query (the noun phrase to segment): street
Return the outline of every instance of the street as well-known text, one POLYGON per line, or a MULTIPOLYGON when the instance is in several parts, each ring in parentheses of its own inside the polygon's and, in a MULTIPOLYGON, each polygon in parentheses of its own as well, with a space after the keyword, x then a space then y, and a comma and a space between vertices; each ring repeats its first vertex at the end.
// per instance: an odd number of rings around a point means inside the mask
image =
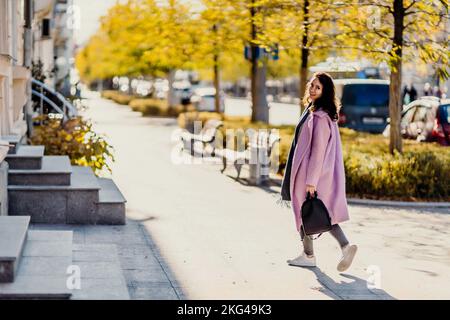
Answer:
MULTIPOLYGON (((175 277, 173 284, 189 299, 450 299, 446 283, 450 283, 450 216, 447 209, 425 210, 380 208, 349 205, 350 221, 341 225, 350 241, 358 245, 359 250, 351 269, 339 275, 336 268, 341 252, 332 236, 326 235, 314 242, 318 268, 306 269, 288 266, 286 260, 297 256, 301 249, 301 243, 295 229, 293 212, 276 204, 277 188, 257 188, 238 183, 233 178, 236 174, 231 167, 221 174, 219 164, 178 164, 172 161, 176 143, 170 140, 178 127, 175 119, 141 117, 140 113, 132 112, 129 108, 91 94, 85 104, 89 107, 83 114, 93 120, 96 132, 107 134, 107 140, 114 146, 116 161, 112 166, 114 179, 127 200, 127 219, 140 222, 152 238, 175 277)), ((271 123, 296 123, 299 112, 295 105, 277 106, 271 109, 271 123)), ((229 99, 226 108, 227 114, 238 114, 239 101, 229 99)))
MULTIPOLYGON (((269 102, 269 123, 273 125, 296 125, 297 121, 300 116, 300 111, 299 106, 294 104, 280 103, 269 102)), ((250 100, 245 99, 241 98, 225 98, 225 114, 232 116, 251 116, 251 104, 250 100)))

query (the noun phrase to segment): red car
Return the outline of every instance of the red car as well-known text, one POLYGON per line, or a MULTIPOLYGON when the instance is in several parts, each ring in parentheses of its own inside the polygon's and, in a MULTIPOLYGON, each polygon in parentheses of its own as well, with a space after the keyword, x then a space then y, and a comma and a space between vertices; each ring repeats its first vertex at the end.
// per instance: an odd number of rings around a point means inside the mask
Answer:
MULTIPOLYGON (((401 129, 402 137, 408 139, 415 139, 419 141, 430 142, 435 141, 444 146, 450 146, 450 99, 441 99, 434 97, 425 96, 418 99, 409 104, 403 109, 401 117, 401 129)), ((389 136, 389 124, 384 131, 382 135, 389 136)))

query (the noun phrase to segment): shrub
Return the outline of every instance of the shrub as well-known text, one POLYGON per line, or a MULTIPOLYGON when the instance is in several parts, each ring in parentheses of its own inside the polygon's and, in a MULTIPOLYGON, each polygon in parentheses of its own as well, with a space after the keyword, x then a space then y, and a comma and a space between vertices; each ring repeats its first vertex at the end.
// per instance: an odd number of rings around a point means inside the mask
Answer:
POLYGON ((383 153, 376 155, 368 153, 351 151, 346 150, 344 154, 344 161, 346 173, 346 183, 347 193, 369 198, 382 199, 388 199, 392 198, 404 200, 426 199, 430 200, 445 201, 450 199, 450 159, 445 160, 436 153, 425 150, 420 151, 416 150, 412 151, 407 151, 402 154, 397 152, 393 155, 387 153, 383 153))
POLYGON ((30 139, 31 145, 45 145, 45 155, 66 155, 70 158, 72 165, 90 166, 96 174, 99 174, 105 169, 111 172, 109 161, 114 161, 113 148, 104 138, 93 131, 91 123, 79 117, 73 118, 63 123, 60 119, 50 118, 45 115, 36 120, 42 120, 42 124, 34 128, 33 135, 30 139))
POLYGON ((175 117, 182 113, 195 111, 195 107, 191 105, 176 105, 175 107, 169 108, 166 100, 163 100, 151 98, 140 98, 113 90, 106 90, 101 92, 102 98, 110 99, 119 104, 125 105, 129 105, 133 111, 141 112, 143 116, 152 116, 175 117))
POLYGON ((194 130, 194 122, 197 121, 201 121, 203 126, 206 121, 207 121, 211 119, 215 119, 222 120, 222 115, 218 113, 212 112, 202 112, 193 111, 189 112, 183 112, 178 115, 177 120, 179 127, 183 128, 191 132, 195 131, 194 130))
POLYGON ((129 102, 129 106, 133 109, 131 110, 141 112, 145 116, 177 116, 182 112, 195 110, 195 108, 191 105, 184 106, 178 105, 173 108, 169 108, 166 100, 153 99, 149 98, 143 99, 134 99, 129 102))
POLYGON ((134 96, 119 92, 120 91, 110 90, 106 90, 102 91, 101 95, 103 98, 110 99, 119 104, 128 105, 131 100, 135 99, 135 97, 134 96))
POLYGON ((130 101, 129 105, 133 111, 138 111, 143 113, 143 115, 156 115, 158 116, 167 114, 167 112, 168 108, 166 100, 148 99, 134 99, 130 101))

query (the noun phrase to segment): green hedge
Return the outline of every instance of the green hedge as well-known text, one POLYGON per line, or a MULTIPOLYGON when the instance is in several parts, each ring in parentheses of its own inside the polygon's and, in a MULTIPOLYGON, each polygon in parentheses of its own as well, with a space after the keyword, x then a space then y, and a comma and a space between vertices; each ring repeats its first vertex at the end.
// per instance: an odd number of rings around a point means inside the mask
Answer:
MULTIPOLYGON (((389 152, 389 139, 379 135, 359 132, 346 128, 340 128, 346 177, 346 185, 347 195, 364 198, 413 201, 417 200, 424 201, 450 201, 450 147, 445 147, 435 143, 422 143, 412 140, 403 140, 403 154, 396 153, 392 156, 389 152)), ((261 123, 251 123, 249 117, 231 117, 213 113, 186 113, 180 115, 178 119, 179 127, 184 127, 193 119, 205 121, 211 118, 220 118, 224 121, 223 133, 226 129, 249 128, 275 128, 279 129, 281 139, 279 152, 280 156, 279 174, 283 175, 295 128, 291 126, 271 126, 261 123)))
POLYGON ((150 98, 138 98, 138 97, 122 93, 112 90, 106 90, 102 92, 102 97, 113 100, 117 103, 130 106, 133 111, 141 112, 143 116, 153 116, 176 117, 182 113, 195 110, 195 108, 191 105, 184 106, 182 105, 178 105, 170 109, 167 104, 167 100, 163 100, 150 98))
POLYGON ((172 116, 177 117, 178 115, 187 111, 191 111, 195 108, 191 105, 184 106, 182 105, 178 105, 172 108, 169 108, 166 100, 153 99, 149 98, 143 99, 134 99, 129 102, 129 106, 131 107, 133 111, 137 111, 141 112, 145 116, 172 116))
POLYGON ((105 90, 101 92, 101 96, 107 99, 110 99, 114 101, 119 104, 128 105, 130 101, 136 98, 135 96, 129 95, 113 90, 105 90))

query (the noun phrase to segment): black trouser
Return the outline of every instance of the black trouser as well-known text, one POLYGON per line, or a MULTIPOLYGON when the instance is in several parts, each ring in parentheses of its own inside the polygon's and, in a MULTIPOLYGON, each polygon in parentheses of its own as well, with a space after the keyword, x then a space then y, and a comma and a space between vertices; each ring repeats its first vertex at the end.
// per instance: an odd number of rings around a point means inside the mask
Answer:
MULTIPOLYGON (((338 242, 341 248, 342 248, 350 243, 349 242, 340 226, 338 224, 334 224, 329 232, 338 242)), ((303 242, 304 252, 308 255, 312 255, 314 254, 313 247, 313 241, 309 236, 305 236, 302 228, 300 231, 300 235, 303 242)))

